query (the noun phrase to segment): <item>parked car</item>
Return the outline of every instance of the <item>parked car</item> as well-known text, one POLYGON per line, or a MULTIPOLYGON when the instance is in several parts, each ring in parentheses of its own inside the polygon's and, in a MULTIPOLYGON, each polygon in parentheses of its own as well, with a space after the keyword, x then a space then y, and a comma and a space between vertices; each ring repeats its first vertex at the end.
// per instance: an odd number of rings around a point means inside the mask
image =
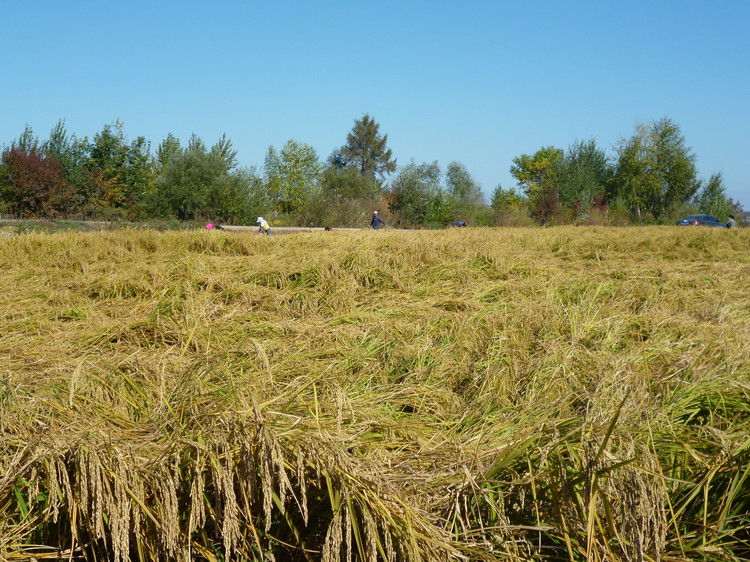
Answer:
POLYGON ((694 215, 689 215, 682 218, 675 223, 679 226, 698 226, 719 227, 726 228, 726 225, 711 215, 699 214, 694 215))

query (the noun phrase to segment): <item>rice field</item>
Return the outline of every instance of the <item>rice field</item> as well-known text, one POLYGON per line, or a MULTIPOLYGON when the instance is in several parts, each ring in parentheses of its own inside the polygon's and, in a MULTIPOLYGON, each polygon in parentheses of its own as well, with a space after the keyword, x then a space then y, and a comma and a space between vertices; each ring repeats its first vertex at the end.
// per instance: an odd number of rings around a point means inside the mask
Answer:
POLYGON ((556 227, 545 229, 455 229, 444 231, 321 231, 277 237, 219 231, 123 231, 0 236, 0 559, 344 561, 561 560, 750 560, 750 229, 556 227))

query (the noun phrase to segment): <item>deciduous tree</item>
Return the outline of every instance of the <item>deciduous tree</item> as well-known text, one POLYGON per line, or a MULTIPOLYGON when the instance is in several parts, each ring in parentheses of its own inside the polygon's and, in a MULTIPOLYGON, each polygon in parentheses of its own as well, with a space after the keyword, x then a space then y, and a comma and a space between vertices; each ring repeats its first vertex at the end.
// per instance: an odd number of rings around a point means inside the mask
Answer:
POLYGON ((53 218, 65 214, 70 208, 72 191, 65 179, 62 167, 54 156, 46 154, 43 146, 32 143, 21 146, 14 146, 3 151, 2 156, 2 175, 0 179, 0 197, 9 213, 22 218, 31 217, 53 218))
POLYGON ((542 223, 546 222, 558 212, 559 202, 557 187, 554 183, 556 170, 563 157, 564 151, 550 146, 541 148, 533 155, 524 154, 514 159, 510 171, 526 194, 529 201, 532 216, 542 223))
POLYGON ((726 195, 722 173, 719 172, 712 175, 707 183, 703 184, 700 190, 696 195, 694 201, 701 213, 709 214, 714 216, 720 220, 726 223, 730 214, 737 215, 741 209, 739 205, 726 195))
POLYGON ((86 137, 80 139, 74 134, 69 137, 64 120, 60 120, 52 130, 49 139, 45 145, 45 153, 55 157, 63 169, 65 178, 72 189, 71 211, 84 217, 91 216, 99 210, 100 200, 99 185, 88 169, 87 164, 91 150, 91 146, 86 137))
POLYGON ((41 147, 41 143, 38 137, 35 135, 31 126, 27 124, 18 139, 14 140, 11 144, 12 147, 17 147, 27 153, 33 150, 39 150, 41 147))
POLYGON ((157 171, 163 170, 167 165, 171 157, 182 152, 180 140, 170 133, 167 136, 157 147, 155 163, 157 171))
POLYGON ((595 197, 605 195, 612 175, 612 171, 605 152, 597 146, 595 139, 587 141, 577 141, 567 149, 553 171, 551 182, 557 189, 561 206, 570 208, 577 204, 582 208, 589 209, 594 203, 595 197))
POLYGON ((335 150, 329 158, 321 176, 321 186, 323 195, 333 201, 340 202, 358 200, 371 201, 377 199, 380 195, 380 183, 371 175, 362 175, 357 168, 347 166, 340 150, 335 150))
POLYGON ((413 161, 400 169, 392 184, 389 200, 389 211, 400 214, 410 225, 443 224, 450 223, 451 217, 445 215, 444 208, 447 198, 440 185, 440 177, 441 173, 438 162, 417 164, 413 161))
POLYGON ((641 218, 644 213, 649 213, 656 219, 663 217, 672 210, 689 201, 699 188, 694 154, 686 144, 678 125, 669 119, 665 118, 648 124, 637 124, 635 134, 628 139, 621 139, 618 146, 618 157, 609 196, 610 200, 618 199, 628 205, 635 218, 641 218))
POLYGON ((504 211, 511 207, 522 205, 522 197, 518 194, 514 188, 504 189, 502 185, 498 184, 492 194, 491 201, 491 207, 496 211, 504 211))
POLYGON ((160 213, 165 213, 181 220, 191 220, 202 218, 235 222, 248 221, 250 216, 249 201, 250 190, 254 187, 252 175, 236 169, 236 152, 225 134, 209 151, 201 138, 193 133, 185 149, 180 148, 179 141, 170 135, 160 146, 157 152, 160 170, 156 185, 156 194, 151 206, 160 213))
POLYGON ((275 199, 278 207, 282 212, 294 213, 300 210, 305 203, 307 197, 317 182, 322 169, 317 153, 312 146, 290 139, 279 153, 273 146, 269 147, 265 160, 264 166, 267 184, 270 191, 275 194, 275 199))
POLYGON ((474 179, 464 165, 456 160, 447 165, 445 176, 447 192, 449 196, 460 206, 465 208, 481 206, 485 204, 484 197, 480 186, 474 179))
POLYGON ((515 177, 519 185, 530 198, 536 196, 537 192, 550 182, 553 177, 556 167, 563 157, 564 150, 549 146, 540 149, 533 155, 524 154, 513 159, 513 164, 510 169, 510 173, 515 177))
POLYGON ((150 144, 142 135, 128 145, 123 130, 123 123, 118 120, 112 125, 105 125, 102 131, 95 135, 87 166, 102 189, 101 202, 104 207, 117 208, 136 212, 136 208, 146 200, 153 187, 154 177, 153 159, 150 154, 150 144))

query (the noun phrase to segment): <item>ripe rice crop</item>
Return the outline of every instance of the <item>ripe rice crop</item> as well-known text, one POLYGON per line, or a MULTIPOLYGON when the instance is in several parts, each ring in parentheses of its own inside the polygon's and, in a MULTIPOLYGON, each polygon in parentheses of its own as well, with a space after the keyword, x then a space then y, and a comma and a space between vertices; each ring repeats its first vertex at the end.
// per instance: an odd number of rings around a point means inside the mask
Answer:
POLYGON ((171 560, 665 560, 750 559, 750 231, 667 227, 558 229, 453 229, 445 231, 315 232, 278 237, 219 231, 126 231, 13 235, 0 240, 0 559, 171 560))

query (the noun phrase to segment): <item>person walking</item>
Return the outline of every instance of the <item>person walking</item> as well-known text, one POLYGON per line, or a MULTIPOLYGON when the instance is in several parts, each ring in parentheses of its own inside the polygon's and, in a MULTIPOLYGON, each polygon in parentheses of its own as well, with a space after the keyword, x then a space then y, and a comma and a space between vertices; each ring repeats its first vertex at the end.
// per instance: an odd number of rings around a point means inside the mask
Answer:
POLYGON ((377 211, 374 211, 373 214, 370 227, 377 230, 382 228, 380 227, 383 227, 387 226, 383 219, 379 216, 377 211))
POLYGON ((262 217, 258 217, 256 222, 260 225, 258 233, 265 233, 266 235, 270 235, 272 234, 271 229, 267 221, 262 217))

